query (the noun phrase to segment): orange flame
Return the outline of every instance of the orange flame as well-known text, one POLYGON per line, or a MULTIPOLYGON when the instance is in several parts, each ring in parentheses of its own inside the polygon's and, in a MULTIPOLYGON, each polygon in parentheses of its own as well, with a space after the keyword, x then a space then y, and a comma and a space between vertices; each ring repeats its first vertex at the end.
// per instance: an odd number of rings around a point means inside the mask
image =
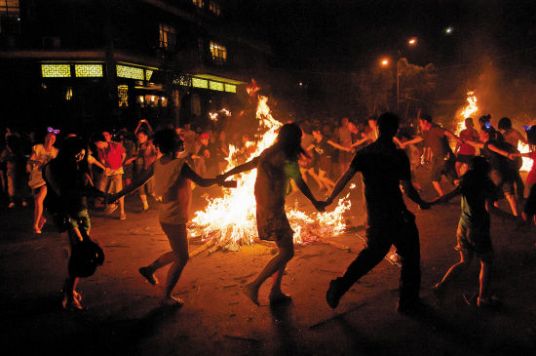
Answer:
MULTIPOLYGON (((254 196, 254 185, 257 172, 253 170, 236 176, 237 188, 225 191, 224 196, 220 198, 209 199, 207 207, 202 211, 198 211, 194 214, 192 230, 194 235, 202 235, 208 238, 218 238, 218 245, 226 250, 237 251, 241 245, 253 243, 257 234, 255 212, 256 214, 256 202, 254 196)), ((346 226, 342 215, 351 208, 349 193, 339 200, 337 206, 332 212, 308 214, 300 210, 298 206, 286 210, 291 226, 295 232, 294 239, 296 243, 305 243, 316 240, 321 236, 333 236, 338 235, 344 231, 346 226)), ((264 131, 257 141, 250 143, 255 146, 254 152, 248 157, 248 161, 257 156, 275 142, 278 130, 283 124, 274 118, 267 103, 269 98, 259 95, 256 116, 259 121, 259 128, 264 131)), ((240 164, 235 158, 237 150, 235 146, 229 145, 228 165, 227 170, 240 164)))
POLYGON ((475 114, 478 113, 479 109, 477 105, 477 98, 473 90, 466 93, 467 95, 466 102, 465 106, 458 111, 456 117, 457 118, 456 131, 455 130, 456 135, 459 135, 461 131, 466 127, 464 122, 466 118, 470 117, 475 114))

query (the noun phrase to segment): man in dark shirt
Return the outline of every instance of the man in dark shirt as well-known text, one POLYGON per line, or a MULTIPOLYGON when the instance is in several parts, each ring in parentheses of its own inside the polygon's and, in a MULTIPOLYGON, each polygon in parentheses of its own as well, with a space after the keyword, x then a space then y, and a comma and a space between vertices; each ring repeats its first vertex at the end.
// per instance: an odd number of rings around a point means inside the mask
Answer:
POLYGON ((349 168, 339 181, 325 204, 330 205, 354 175, 358 172, 362 172, 364 179, 368 216, 367 245, 350 265, 343 276, 331 281, 326 297, 328 303, 333 309, 337 306, 340 299, 353 284, 378 264, 385 256, 393 244, 397 247, 397 252, 402 258, 402 265, 400 285, 399 312, 412 312, 419 304, 420 274, 420 256, 419 237, 414 215, 408 211, 403 200, 400 183, 408 197, 424 209, 429 208, 429 203, 423 201, 411 183, 411 175, 409 161, 404 151, 397 149, 393 142, 393 138, 398 130, 399 119, 394 113, 385 113, 378 118, 379 139, 358 152, 355 156, 349 168))
POLYGON ((452 184, 456 183, 458 178, 455 168, 455 157, 448 143, 448 137, 460 142, 458 137, 448 130, 441 127, 433 123, 430 115, 422 115, 419 119, 419 124, 422 134, 409 141, 407 141, 401 145, 404 148, 409 145, 423 142, 425 147, 431 151, 432 157, 431 161, 432 165, 432 170, 431 177, 433 186, 439 196, 443 196, 444 193, 440 184, 442 176, 448 178, 452 184))

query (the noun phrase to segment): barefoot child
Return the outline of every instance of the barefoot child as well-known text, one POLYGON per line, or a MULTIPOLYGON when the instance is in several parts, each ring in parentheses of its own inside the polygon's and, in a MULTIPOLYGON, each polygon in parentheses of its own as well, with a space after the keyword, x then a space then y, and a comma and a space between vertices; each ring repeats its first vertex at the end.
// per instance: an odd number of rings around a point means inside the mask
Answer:
POLYGON ((189 217, 189 212, 191 197, 190 181, 204 187, 219 183, 218 179, 205 179, 196 174, 184 159, 177 158, 180 145, 179 139, 174 130, 166 129, 155 133, 154 143, 158 150, 160 157, 140 179, 120 192, 111 196, 109 200, 116 200, 130 192, 134 191, 147 182, 149 178, 154 177, 154 189, 156 197, 161 203, 159 209, 159 219, 162 229, 168 238, 172 250, 163 254, 152 263, 139 269, 140 274, 152 285, 157 285, 159 280, 153 274, 159 269, 171 263, 168 274, 162 302, 162 306, 182 306, 183 302, 180 298, 172 296, 173 290, 189 258, 187 232, 186 227, 189 217))
POLYGON ((265 150, 257 157, 248 162, 233 169, 223 175, 224 179, 232 175, 257 168, 257 176, 255 184, 255 195, 257 206, 256 211, 257 225, 259 237, 264 240, 275 241, 279 250, 279 254, 272 258, 253 282, 246 285, 245 292, 252 302, 258 305, 258 292, 261 286, 269 277, 273 275, 273 283, 270 295, 270 304, 290 301, 290 297, 284 294, 281 289, 282 278, 287 264, 292 258, 294 254, 293 241, 293 233, 285 213, 285 196, 288 190, 289 179, 293 180, 301 191, 318 209, 320 204, 314 197, 302 177, 299 169, 298 160, 299 154, 306 154, 301 146, 302 131, 297 124, 285 124, 281 129, 275 144, 265 150))
POLYGON ((501 211, 493 206, 493 202, 496 198, 495 196, 496 188, 489 177, 490 165, 483 157, 475 157, 472 161, 470 170, 462 177, 460 185, 453 191, 434 202, 439 203, 447 201, 456 196, 461 194, 461 214, 457 230, 457 244, 456 248, 460 254, 460 261, 452 266, 434 287, 434 292, 439 295, 443 294, 446 287, 451 281, 467 269, 474 255, 478 257, 480 261, 479 291, 476 303, 478 307, 485 306, 492 306, 496 304, 496 299, 492 298, 492 294, 490 290, 491 270, 494 256, 490 234, 490 212, 503 216, 513 217, 501 211))

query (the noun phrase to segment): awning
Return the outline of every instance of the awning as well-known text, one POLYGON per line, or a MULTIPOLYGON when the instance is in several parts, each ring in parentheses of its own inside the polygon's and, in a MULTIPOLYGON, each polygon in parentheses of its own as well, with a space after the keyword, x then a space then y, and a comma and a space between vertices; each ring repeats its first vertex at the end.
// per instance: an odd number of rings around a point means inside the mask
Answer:
POLYGON ((196 77, 215 81, 224 83, 237 85, 244 84, 246 83, 241 81, 240 81, 215 75, 211 74, 193 74, 192 76, 196 77))

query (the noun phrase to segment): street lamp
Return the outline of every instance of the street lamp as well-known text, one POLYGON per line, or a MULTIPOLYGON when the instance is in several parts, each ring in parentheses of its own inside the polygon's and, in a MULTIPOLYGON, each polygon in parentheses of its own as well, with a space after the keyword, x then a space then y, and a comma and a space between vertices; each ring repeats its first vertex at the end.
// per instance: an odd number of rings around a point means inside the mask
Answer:
MULTIPOLYGON (((399 49, 397 56, 395 67, 396 89, 396 104, 397 112, 399 112, 400 102, 400 68, 401 52, 399 49)), ((407 42, 408 47, 413 48, 417 46, 418 42, 418 37, 410 37, 407 42)), ((391 61, 389 57, 383 57, 380 61, 380 66, 385 68, 390 66, 391 61)))
POLYGON ((454 30, 453 27, 449 26, 445 28, 444 31, 446 35, 448 35, 452 34, 454 30))
MULTIPOLYGON (((395 64, 395 68, 396 88, 396 102, 397 112, 399 111, 400 93, 400 76, 399 65, 401 57, 399 56, 395 64)), ((380 65, 382 68, 386 68, 390 66, 391 62, 390 58, 386 57, 383 57, 380 61, 380 65)))

